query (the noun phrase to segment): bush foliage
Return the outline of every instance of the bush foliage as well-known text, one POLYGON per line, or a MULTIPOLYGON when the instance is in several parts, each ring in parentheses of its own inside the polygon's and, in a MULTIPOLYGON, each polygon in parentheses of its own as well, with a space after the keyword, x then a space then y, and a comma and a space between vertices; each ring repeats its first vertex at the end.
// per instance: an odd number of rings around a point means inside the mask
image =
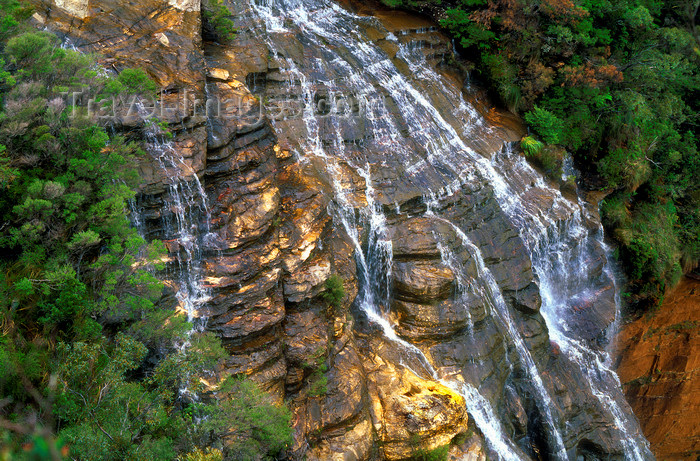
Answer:
POLYGON ((204 30, 215 39, 225 42, 234 39, 237 33, 234 22, 231 18, 232 14, 227 6, 220 0, 205 0, 202 4, 202 15, 204 23, 204 30))
POLYGON ((331 307, 338 308, 342 306, 342 301, 345 296, 345 292, 343 284, 343 280, 340 276, 333 274, 325 281, 325 289, 321 296, 331 307))

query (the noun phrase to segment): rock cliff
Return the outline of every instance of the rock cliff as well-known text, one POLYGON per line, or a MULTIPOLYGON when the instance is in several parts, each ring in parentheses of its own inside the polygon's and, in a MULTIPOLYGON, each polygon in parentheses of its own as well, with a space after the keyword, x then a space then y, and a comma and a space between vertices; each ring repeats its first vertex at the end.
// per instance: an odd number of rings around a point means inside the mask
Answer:
POLYGON ((651 447, 658 459, 696 460, 700 453, 700 410, 697 398, 700 393, 700 281, 686 277, 668 294, 659 310, 623 326, 618 341, 618 369, 627 397, 639 418, 645 434, 651 443, 651 447))
MULTIPOLYGON (((247 375, 293 408, 295 441, 289 455, 323 460, 402 459, 453 443, 452 454, 485 457, 489 449, 481 431, 467 413, 468 403, 455 385, 467 379, 491 403, 520 458, 545 459, 556 444, 526 366, 514 359, 523 351, 506 335, 489 290, 475 290, 486 264, 506 304, 507 316, 518 330, 552 400, 550 411, 563 428, 563 444, 572 459, 623 459, 623 451, 610 420, 591 390, 580 384, 577 365, 564 357, 550 340, 540 309, 542 297, 529 252, 487 178, 477 174, 467 180, 434 168, 406 174, 408 157, 364 147, 376 133, 370 123, 318 126, 318 145, 341 149, 344 157, 332 160, 305 150, 310 128, 303 118, 282 115, 280 103, 289 103, 289 94, 305 92, 305 71, 327 82, 341 80, 338 69, 317 64, 331 58, 324 48, 305 41, 302 30, 291 24, 274 44, 264 38, 261 21, 247 1, 228 2, 240 32, 230 44, 203 41, 198 1, 34 0, 37 23, 65 34, 80 51, 100 53, 105 68, 143 67, 164 89, 158 107, 176 109, 161 111, 173 135, 172 145, 178 161, 165 169, 155 156, 144 157, 141 166, 143 182, 135 208, 145 235, 167 241, 173 269, 181 263, 184 249, 169 223, 178 219, 171 195, 178 189, 193 189, 202 183, 208 209, 203 211, 210 241, 199 249, 200 279, 209 299, 196 312, 222 339, 229 354, 224 373, 247 375), (361 253, 372 247, 372 218, 381 215, 390 271, 373 281, 361 270, 371 258, 361 253), (380 307, 398 337, 389 337, 363 307, 368 285, 385 295, 380 307), (321 296, 331 275, 341 276, 346 294, 339 307, 333 307, 321 296), (434 205, 425 191, 444 192, 434 205), (302 69, 290 77, 289 65, 302 69), (471 241, 480 257, 463 242, 471 241)), ((461 77, 444 64, 452 47, 428 21, 407 15, 391 15, 380 21, 366 21, 362 33, 407 76, 414 72, 397 55, 406 43, 422 51, 427 63, 452 84, 440 91, 417 79, 415 83, 444 114, 458 111, 449 91, 462 94, 461 77)), ((487 159, 523 134, 517 120, 470 93, 486 124, 467 147, 487 159)), ((580 324, 587 326, 589 339, 599 337, 614 317, 612 284, 608 278, 592 306, 581 305, 580 324)), ((554 208, 553 191, 525 177, 522 185, 533 207, 554 208)), ((147 138, 143 119, 120 117, 113 126, 138 140, 147 138)), ((602 280, 605 256, 599 247, 587 267, 602 280)), ((554 217, 554 228, 570 221, 576 205, 554 217)), ((413 161, 428 154, 417 142, 406 149, 413 161)), ((397 119, 404 118, 394 98, 387 108, 397 119)), ((327 48, 352 61, 352 53, 329 44, 327 48)), ((458 126, 461 122, 446 115, 446 123, 458 126)), ((325 91, 321 84, 314 91, 322 99, 325 91)), ((172 279, 172 296, 180 281, 172 279)))

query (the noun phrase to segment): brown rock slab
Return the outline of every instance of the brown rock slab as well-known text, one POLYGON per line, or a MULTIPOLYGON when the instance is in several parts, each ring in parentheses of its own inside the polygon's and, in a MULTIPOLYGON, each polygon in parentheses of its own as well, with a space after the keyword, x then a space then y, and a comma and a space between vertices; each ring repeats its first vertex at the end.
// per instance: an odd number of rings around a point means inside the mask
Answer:
POLYGON ((619 338, 618 372, 628 400, 640 422, 644 433, 651 444, 651 448, 658 459, 695 460, 700 456, 700 281, 685 277, 666 297, 658 312, 653 312, 622 327, 619 338))

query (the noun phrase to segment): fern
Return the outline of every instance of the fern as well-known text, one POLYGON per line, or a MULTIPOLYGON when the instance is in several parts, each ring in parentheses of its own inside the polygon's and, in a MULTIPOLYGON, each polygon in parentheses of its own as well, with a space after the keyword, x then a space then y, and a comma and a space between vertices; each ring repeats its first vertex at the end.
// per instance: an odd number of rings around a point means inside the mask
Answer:
POLYGON ((521 142, 521 146, 526 156, 531 157, 529 156, 534 156, 540 153, 544 147, 543 143, 531 136, 527 136, 522 138, 521 142))

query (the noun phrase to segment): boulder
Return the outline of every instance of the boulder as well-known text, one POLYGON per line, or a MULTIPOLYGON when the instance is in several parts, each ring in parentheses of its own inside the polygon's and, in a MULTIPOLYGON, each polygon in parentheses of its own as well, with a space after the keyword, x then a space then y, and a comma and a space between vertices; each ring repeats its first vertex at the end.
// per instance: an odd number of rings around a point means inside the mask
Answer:
POLYGON ((466 431, 468 418, 463 397, 439 383, 422 379, 406 369, 379 361, 375 363, 376 367, 368 375, 370 396, 372 400, 371 411, 373 424, 379 439, 384 458, 388 460, 406 459, 420 452, 426 452, 448 445, 457 434, 466 431))

